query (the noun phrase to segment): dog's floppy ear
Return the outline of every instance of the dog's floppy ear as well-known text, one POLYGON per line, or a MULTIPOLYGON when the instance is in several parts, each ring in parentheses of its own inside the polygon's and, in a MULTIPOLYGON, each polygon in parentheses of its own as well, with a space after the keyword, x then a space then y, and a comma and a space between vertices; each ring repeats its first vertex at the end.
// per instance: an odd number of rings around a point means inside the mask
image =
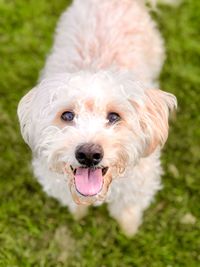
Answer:
POLYGON ((147 156, 153 152, 160 144, 161 148, 165 143, 167 139, 168 135, 168 119, 170 111, 176 108, 177 104, 176 97, 169 93, 162 91, 158 89, 146 89, 144 92, 144 97, 143 101, 131 100, 131 102, 134 106, 135 109, 138 114, 140 127, 142 131, 144 137, 145 147, 144 156, 147 156))
POLYGON ((28 92, 19 102, 17 111, 20 124, 21 132, 24 139, 27 144, 31 147, 32 142, 33 128, 33 124, 32 119, 33 119, 32 115, 33 107, 33 103, 36 93, 36 88, 34 88, 28 92))

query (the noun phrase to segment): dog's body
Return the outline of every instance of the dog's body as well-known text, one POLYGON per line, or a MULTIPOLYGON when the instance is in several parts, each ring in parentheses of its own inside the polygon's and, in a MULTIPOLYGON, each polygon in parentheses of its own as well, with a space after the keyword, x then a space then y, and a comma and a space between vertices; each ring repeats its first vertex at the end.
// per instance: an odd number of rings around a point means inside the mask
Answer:
POLYGON ((160 189, 160 178, 162 171, 159 158, 161 146, 166 142, 168 130, 168 112, 175 107, 176 101, 174 96, 156 89, 158 76, 164 60, 164 51, 162 39, 143 2, 136 0, 75 0, 71 7, 62 15, 57 30, 54 46, 52 52, 49 56, 37 87, 30 91, 20 102, 18 111, 23 137, 33 151, 33 161, 34 173, 48 194, 58 199, 62 204, 67 205, 76 218, 84 215, 87 208, 86 204, 92 204, 97 205, 107 201, 111 216, 117 220, 126 234, 131 235, 135 233, 141 222, 142 212, 150 203, 156 191, 160 189))

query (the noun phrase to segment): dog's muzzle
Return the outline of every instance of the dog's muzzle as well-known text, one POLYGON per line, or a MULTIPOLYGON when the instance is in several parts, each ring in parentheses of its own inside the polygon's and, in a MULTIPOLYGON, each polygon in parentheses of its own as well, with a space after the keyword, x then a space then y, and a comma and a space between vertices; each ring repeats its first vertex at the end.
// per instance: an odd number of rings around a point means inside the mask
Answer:
POLYGON ((79 166, 70 166, 71 170, 71 177, 69 186, 74 200, 77 204, 82 204, 86 203, 88 204, 93 203, 100 199, 104 198, 111 180, 111 176, 107 174, 109 168, 104 166, 101 164, 104 154, 103 149, 100 145, 91 143, 86 143, 77 147, 75 152, 75 156, 79 166))

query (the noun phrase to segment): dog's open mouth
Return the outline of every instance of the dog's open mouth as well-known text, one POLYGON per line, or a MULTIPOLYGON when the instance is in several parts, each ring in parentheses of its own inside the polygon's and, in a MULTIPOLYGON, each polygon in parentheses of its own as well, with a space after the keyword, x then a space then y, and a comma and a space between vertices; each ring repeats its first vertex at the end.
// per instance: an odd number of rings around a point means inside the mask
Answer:
POLYGON ((74 182, 77 192, 86 197, 87 196, 94 196, 98 194, 102 189, 104 181, 104 177, 108 170, 108 167, 98 168, 91 168, 79 167, 75 169, 71 167, 71 168, 74 174, 74 182))

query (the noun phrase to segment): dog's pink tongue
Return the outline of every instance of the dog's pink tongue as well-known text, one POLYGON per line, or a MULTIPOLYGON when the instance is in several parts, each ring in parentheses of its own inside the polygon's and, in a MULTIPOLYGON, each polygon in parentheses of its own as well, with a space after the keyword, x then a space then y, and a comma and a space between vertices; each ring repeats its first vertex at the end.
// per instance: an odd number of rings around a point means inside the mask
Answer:
POLYGON ((99 169, 81 168, 77 168, 75 176, 75 184, 76 188, 82 195, 86 196, 90 196, 95 195, 101 190, 103 184, 103 180, 102 171, 103 170, 99 169))

